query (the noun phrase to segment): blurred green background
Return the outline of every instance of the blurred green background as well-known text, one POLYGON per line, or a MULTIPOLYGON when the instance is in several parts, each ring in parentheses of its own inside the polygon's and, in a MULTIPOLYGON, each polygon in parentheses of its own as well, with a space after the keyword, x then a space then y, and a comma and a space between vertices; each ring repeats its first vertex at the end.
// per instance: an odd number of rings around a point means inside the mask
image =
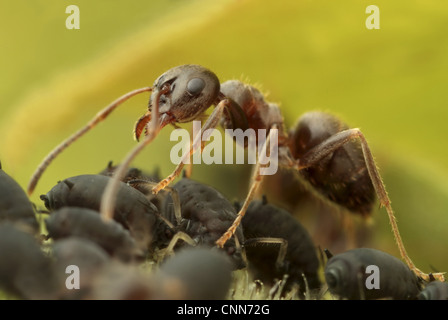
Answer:
MULTIPOLYGON (((368 139, 384 178, 408 252, 421 269, 431 271, 429 265, 448 272, 447 240, 448 220, 448 126, 447 91, 448 79, 448 2, 426 0, 408 2, 349 0, 301 0, 281 1, 231 0, 72 1, 50 0, 3 0, 0 5, 0 80, 0 157, 4 170, 11 175, 25 188, 36 167, 51 149, 83 125, 112 100, 133 89, 151 85, 158 75, 174 66, 186 63, 201 64, 213 70, 222 82, 235 77, 259 85, 271 101, 280 102, 287 127, 292 126, 304 112, 312 110, 331 111, 353 127, 359 127, 368 139), (366 6, 376 4, 380 10, 380 30, 369 30, 365 28, 366 6), (73 3, 80 8, 80 30, 67 30, 65 8, 73 3)), ((111 159, 117 164, 135 144, 131 136, 134 123, 146 110, 148 94, 134 98, 116 110, 109 118, 58 157, 44 174, 31 199, 40 205, 39 195, 48 191, 57 181, 73 175, 99 172, 111 159)), ((193 170, 193 178, 212 184, 231 198, 244 196, 250 167, 242 165, 197 166, 193 170)), ((176 142, 169 142, 170 128, 166 128, 153 143, 135 160, 134 165, 149 171, 159 167, 163 175, 168 175, 174 167, 169 160, 169 150, 176 142)), ((385 211, 380 210, 372 215, 375 228, 375 246, 398 256, 385 211)))

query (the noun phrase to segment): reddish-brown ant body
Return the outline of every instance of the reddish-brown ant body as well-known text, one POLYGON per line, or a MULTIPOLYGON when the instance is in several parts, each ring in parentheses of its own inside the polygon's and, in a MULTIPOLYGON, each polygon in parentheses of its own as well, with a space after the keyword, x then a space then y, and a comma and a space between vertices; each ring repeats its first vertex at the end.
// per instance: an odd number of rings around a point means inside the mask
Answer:
MULTIPOLYGON (((226 129, 265 129, 267 137, 260 155, 266 154, 267 145, 274 144, 278 145, 278 165, 298 171, 317 190, 320 195, 350 210, 367 214, 375 201, 372 193, 376 192, 381 205, 386 208, 395 238, 402 257, 410 268, 419 276, 427 280, 429 276, 416 268, 407 254, 401 239, 389 198, 364 135, 358 128, 349 129, 337 118, 325 113, 305 113, 290 134, 284 129, 282 116, 279 107, 275 104, 267 102, 257 89, 238 81, 227 81, 221 85, 217 76, 209 70, 199 65, 182 65, 168 70, 157 79, 152 87, 147 87, 135 90, 121 97, 105 108, 83 128, 65 141, 49 154, 38 168, 29 184, 28 193, 32 192, 40 176, 53 159, 70 144, 109 115, 118 105, 138 93, 152 91, 147 112, 137 121, 134 132, 137 140, 144 131, 145 137, 124 159, 104 193, 101 208, 102 215, 106 218, 112 218, 115 200, 120 181, 132 161, 142 149, 152 141, 163 127, 169 124, 184 123, 199 119, 212 104, 216 106, 201 129, 202 134, 195 138, 189 151, 184 153, 181 161, 171 175, 161 181, 151 190, 156 194, 174 180, 181 172, 185 162, 193 153, 202 148, 203 144, 208 138, 205 133, 221 124, 226 129), (270 131, 278 132, 278 139, 270 139, 270 131)), ((260 156, 254 169, 254 174, 248 194, 234 223, 215 244, 222 248, 226 242, 234 233, 262 181, 260 156)), ((443 274, 434 275, 443 280, 443 274)))

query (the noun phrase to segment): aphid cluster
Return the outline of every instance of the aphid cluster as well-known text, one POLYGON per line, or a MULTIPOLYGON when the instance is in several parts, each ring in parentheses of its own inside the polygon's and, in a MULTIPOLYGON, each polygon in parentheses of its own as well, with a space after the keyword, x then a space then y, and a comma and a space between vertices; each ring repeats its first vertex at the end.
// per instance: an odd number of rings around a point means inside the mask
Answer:
MULTIPOLYGON (((156 79, 153 86, 135 90, 121 97, 101 111, 84 127, 59 145, 46 157, 33 176, 28 187, 28 194, 32 193, 43 172, 58 154, 105 118, 120 104, 136 94, 151 91, 148 110, 136 123, 134 133, 137 140, 144 134, 144 138, 116 167, 111 164, 99 174, 88 174, 64 179, 41 198, 51 215, 45 222, 49 238, 55 242, 50 251, 59 260, 81 259, 95 275, 86 293, 79 297, 101 297, 102 287, 109 285, 127 288, 113 298, 188 298, 226 298, 230 281, 226 274, 238 269, 248 269, 253 280, 274 287, 281 283, 280 297, 285 297, 287 291, 296 290, 298 297, 319 297, 327 285, 331 294, 342 298, 355 299, 386 298, 415 299, 425 283, 434 278, 443 280, 443 273, 428 275, 416 268, 408 256, 400 236, 390 201, 365 137, 359 129, 351 129, 330 113, 310 112, 303 115, 292 129, 286 131, 279 106, 265 100, 259 89, 232 79, 221 84, 215 73, 199 65, 182 65, 169 70, 156 79), (279 166, 291 171, 319 197, 350 212, 368 217, 377 198, 386 209, 401 256, 405 263, 374 250, 362 249, 333 256, 325 265, 325 278, 320 272, 322 260, 306 229, 288 212, 268 202, 269 195, 261 201, 255 198, 263 179, 261 157, 277 147, 277 161, 279 166), (266 137, 254 168, 252 180, 245 200, 235 205, 214 188, 190 179, 189 173, 172 186, 168 187, 181 173, 187 159, 203 149, 209 131, 220 125, 225 129, 264 130, 266 137), (160 130, 168 124, 174 125, 204 118, 204 112, 212 105, 216 106, 201 128, 202 134, 197 137, 171 175, 161 181, 157 175, 151 176, 129 166, 140 151, 154 140, 160 130), (147 283, 132 276, 121 278, 113 275, 129 273, 129 267, 148 261, 162 264, 147 283), (360 284, 366 280, 362 270, 367 264, 377 266, 385 277, 380 281, 381 292, 365 291, 360 284), (205 276, 205 269, 224 258, 230 267, 218 268, 207 281, 200 280, 195 270, 205 276), (178 269, 173 263, 161 262, 172 254, 186 268, 195 265, 193 269, 178 269), (199 247, 201 251, 196 251, 197 259, 186 257, 181 250, 194 250, 190 247, 199 247), (210 288, 194 286, 212 286, 211 281, 218 281, 219 294, 210 293, 210 288), (397 281, 404 281, 404 290, 393 289, 397 281), (179 282, 163 280, 175 276, 180 278, 179 282), (74 251, 73 256, 67 256, 64 250, 74 251), (198 265, 203 258, 207 266, 198 265), (89 249, 86 240, 95 245, 89 249), (166 283, 178 283, 170 287, 166 283)), ((252 147, 245 141, 236 140, 244 148, 252 147)), ((33 216, 24 211, 23 219, 33 216)), ((6 219, 13 220, 8 212, 6 219)))
MULTIPOLYGON (((244 253, 245 246, 254 244, 246 241, 240 225, 234 238, 229 240, 223 248, 218 248, 214 243, 230 226, 237 215, 235 206, 214 188, 187 178, 182 179, 165 195, 161 212, 146 198, 144 185, 154 185, 150 180, 137 179, 122 183, 113 220, 103 220, 99 212, 102 190, 110 177, 101 174, 77 176, 60 181, 46 194, 41 196, 42 203, 49 211, 43 222, 47 233, 42 238, 37 228, 29 228, 29 216, 21 214, 23 201, 31 206, 20 186, 15 191, 17 212, 12 213, 0 225, 1 261, 0 286, 7 294, 26 299, 125 299, 223 299, 227 297, 232 279, 231 271, 245 268, 248 262, 244 253), (67 286, 67 269, 74 265, 82 271, 78 290, 69 290, 67 286), (143 263, 150 263, 154 269, 150 276, 135 270, 143 263), (33 268, 40 268, 43 272, 33 272, 33 268), (140 187, 141 192, 130 185, 140 187), (114 295, 109 294, 113 288, 114 295)), ((276 274, 265 273, 265 277, 279 275, 291 258, 288 254, 279 261, 281 267, 276 274)), ((316 275, 318 264, 313 264, 310 275, 316 275)), ((15 185, 15 181, 3 172, 6 181, 15 185)), ((313 245, 308 243, 309 251, 315 253, 313 245)), ((278 239, 264 237, 269 241, 278 239)), ((290 270, 301 269, 299 265, 290 270)), ((259 238, 250 240, 263 241, 259 238)), ((34 209, 32 216, 35 220, 34 209)))
MULTIPOLYGON (((110 178, 104 175, 83 175, 61 181, 45 195, 40 196, 49 212, 43 221, 48 232, 42 238, 35 212, 25 193, 16 182, 1 170, 2 194, 7 192, 10 197, 1 199, 0 242, 0 291, 8 296, 26 299, 225 299, 230 286, 232 271, 243 263, 235 264, 232 258, 238 250, 229 246, 226 253, 192 238, 189 247, 176 248, 176 255, 172 257, 164 253, 178 230, 169 219, 159 214, 158 210, 141 192, 123 182, 123 207, 117 206, 114 220, 105 221, 96 209, 101 197, 101 192, 92 192, 102 187, 110 178), (72 288, 70 282, 70 270, 78 270, 78 277, 72 288), (152 262, 154 271, 142 272, 140 265, 152 262), (154 261, 152 253, 157 250, 161 251, 161 261, 154 261), (135 205, 125 205, 125 200, 129 201, 135 205), (94 188, 88 190, 89 183, 94 188), (142 238, 151 240, 142 242, 142 238)), ((207 232, 190 231, 186 226, 177 228, 193 235, 207 236, 207 232)), ((194 225, 202 217, 189 219, 194 225)))

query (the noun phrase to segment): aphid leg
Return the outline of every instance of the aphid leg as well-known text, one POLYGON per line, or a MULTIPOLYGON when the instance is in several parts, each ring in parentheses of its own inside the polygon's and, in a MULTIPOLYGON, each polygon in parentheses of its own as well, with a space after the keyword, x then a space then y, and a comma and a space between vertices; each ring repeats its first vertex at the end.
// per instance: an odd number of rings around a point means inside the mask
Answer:
MULTIPOLYGON (((322 300, 325 295, 329 292, 329 289, 327 283, 324 283, 319 291, 319 292, 317 296, 317 300, 322 300)), ((332 298, 334 299, 333 295, 332 298)))
MULTIPOLYGON (((307 168, 317 163, 322 159, 342 146, 346 143, 354 139, 359 138, 361 142, 362 150, 368 171, 377 195, 380 201, 380 204, 386 208, 396 243, 400 252, 401 256, 411 270, 418 276, 427 281, 429 280, 429 276, 417 268, 415 266, 407 253, 399 232, 395 216, 391 206, 391 202, 389 198, 383 182, 378 170, 372 154, 365 138, 361 131, 356 128, 342 131, 332 136, 309 151, 299 159, 295 169, 299 170, 307 168)), ((443 273, 437 273, 433 275, 442 282, 444 278, 443 273)))
POLYGON ((302 277, 304 281, 305 291, 305 300, 310 300, 311 298, 311 294, 310 289, 308 283, 308 281, 304 273, 302 273, 302 277))
MULTIPOLYGON (((291 288, 286 294, 285 292, 284 300, 298 300, 300 299, 299 294, 299 286, 297 283, 293 283, 291 286, 291 288)), ((306 296, 305 299, 309 300, 306 296)))
POLYGON ((259 237, 257 238, 252 238, 245 241, 244 246, 256 245, 261 243, 268 244, 279 244, 280 246, 278 254, 275 265, 278 270, 279 270, 283 267, 287 251, 288 243, 288 241, 282 238, 268 237, 259 237))
POLYGON ((160 125, 159 122, 159 101, 161 96, 166 93, 171 89, 168 87, 162 87, 157 93, 155 99, 155 103, 152 109, 153 114, 149 124, 148 133, 145 137, 145 139, 135 146, 127 155, 117 168, 111 180, 106 187, 101 200, 100 211, 101 215, 105 220, 109 220, 113 218, 113 214, 115 207, 116 198, 121 180, 125 175, 128 168, 133 159, 142 151, 144 147, 153 141, 163 126, 169 123, 168 119, 160 125))
POLYGON ((157 194, 161 190, 163 189, 169 184, 177 177, 181 174, 183 168, 185 163, 190 158, 192 154, 196 152, 199 148, 204 146, 203 142, 209 139, 212 132, 212 129, 216 128, 218 124, 222 117, 224 108, 229 104, 228 100, 224 99, 216 106, 212 113, 208 118, 206 122, 201 129, 202 134, 197 136, 194 141, 189 151, 185 152, 182 157, 180 162, 172 173, 168 177, 161 181, 160 181, 158 185, 152 189, 153 194, 157 194))
POLYGON ((88 131, 93 128, 100 122, 107 118, 108 115, 118 106, 130 98, 140 93, 150 91, 154 88, 150 87, 145 87, 138 89, 134 90, 122 96, 100 111, 96 115, 88 124, 79 130, 60 144, 49 153, 44 159, 33 174, 28 185, 27 192, 29 196, 32 194, 39 180, 43 173, 46 169, 57 156, 64 150, 88 131))
POLYGON ((182 240, 192 246, 196 246, 197 244, 189 235, 184 232, 179 231, 174 235, 166 249, 166 254, 169 255, 173 254, 174 252, 174 248, 179 240, 182 240))
MULTIPOLYGON (((271 150, 270 141, 273 130, 272 129, 277 129, 277 125, 273 125, 265 142, 260 153, 255 166, 251 184, 248 194, 236 218, 233 223, 229 228, 216 242, 217 246, 222 248, 224 245, 236 231, 237 228, 246 212, 249 205, 256 193, 263 179, 263 175, 261 175, 260 171, 261 167, 261 163, 265 163, 265 160, 267 148, 269 145, 271 150), (260 157, 263 157, 263 161, 260 161, 260 157)), ((278 144, 278 139, 273 143, 278 144)))
POLYGON ((284 286, 288 278, 288 274, 284 274, 283 278, 276 281, 269 291, 269 299, 272 300, 279 300, 283 291, 284 286))
POLYGON ((284 274, 282 278, 278 283, 278 288, 273 297, 273 300, 280 300, 282 295, 284 291, 284 288, 286 284, 289 277, 289 275, 288 274, 284 274))

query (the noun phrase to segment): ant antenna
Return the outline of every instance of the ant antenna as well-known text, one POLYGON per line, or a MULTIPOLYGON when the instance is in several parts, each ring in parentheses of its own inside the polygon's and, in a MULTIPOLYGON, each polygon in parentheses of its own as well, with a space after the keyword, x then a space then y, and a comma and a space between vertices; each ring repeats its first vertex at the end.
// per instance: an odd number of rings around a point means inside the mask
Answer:
POLYGON ((93 119, 85 126, 72 135, 61 143, 48 154, 41 163, 36 170, 30 180, 27 190, 28 196, 32 194, 40 178, 46 169, 51 163, 60 153, 86 133, 95 126, 102 121, 118 106, 130 98, 138 94, 144 92, 151 91, 154 89, 151 87, 146 87, 134 90, 122 96, 113 102, 95 115, 93 119))

